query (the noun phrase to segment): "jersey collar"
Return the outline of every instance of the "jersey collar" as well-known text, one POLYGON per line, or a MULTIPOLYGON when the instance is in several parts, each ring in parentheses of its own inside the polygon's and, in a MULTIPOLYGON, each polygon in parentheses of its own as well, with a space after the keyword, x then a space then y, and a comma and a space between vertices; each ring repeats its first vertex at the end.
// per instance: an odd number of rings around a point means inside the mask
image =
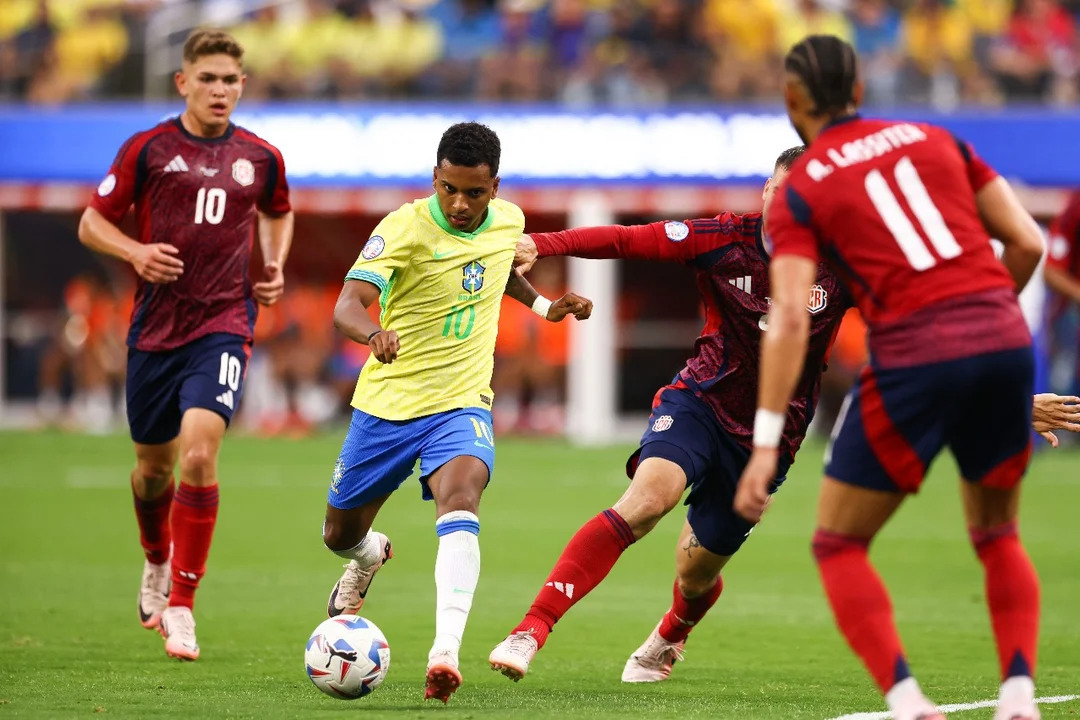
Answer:
POLYGON ((189 132, 184 126, 178 114, 173 120, 174 125, 178 128, 180 132, 188 138, 197 142, 210 143, 222 142, 231 138, 236 128, 235 124, 230 121, 225 133, 220 136, 212 138, 197 136, 189 132))
POLYGON ((494 212, 490 204, 486 211, 486 215, 484 219, 474 232, 469 233, 458 230, 451 225, 445 216, 439 204, 437 195, 431 195, 428 199, 428 204, 429 210, 437 225, 449 234, 466 239, 472 239, 486 230, 492 225, 494 218, 494 212))
POLYGON ((856 112, 851 114, 834 118, 832 119, 823 127, 821 132, 823 132, 837 126, 842 125, 857 120, 862 119, 860 113, 856 112))

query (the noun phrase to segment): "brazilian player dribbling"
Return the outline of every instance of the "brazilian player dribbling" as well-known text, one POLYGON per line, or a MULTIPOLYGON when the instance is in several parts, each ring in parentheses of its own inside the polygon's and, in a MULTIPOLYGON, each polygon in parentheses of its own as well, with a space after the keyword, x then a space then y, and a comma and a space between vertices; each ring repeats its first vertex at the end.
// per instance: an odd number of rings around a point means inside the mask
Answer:
POLYGON ((512 269, 516 245, 524 227, 524 215, 517 206, 498 197, 501 146, 497 136, 489 127, 469 121, 451 126, 440 138, 433 175, 434 195, 405 204, 382 220, 365 244, 345 281, 334 312, 335 324, 348 338, 371 347, 371 354, 361 372, 352 401, 354 411, 329 487, 323 535, 326 547, 349 563, 331 592, 327 612, 330 618, 360 610, 375 574, 392 555, 388 537, 370 528, 383 503, 411 474, 418 459, 423 498, 435 501, 435 530, 439 540, 434 572, 436 588, 435 638, 428 659, 424 698, 446 702, 462 683, 458 655, 480 572, 479 501, 494 468, 495 450, 491 419, 494 350, 502 295, 507 294, 554 323, 571 313, 581 320, 591 315, 592 303, 569 292, 554 303, 542 297, 512 269), (383 310, 377 324, 366 309, 377 301, 383 310))
POLYGON ((141 624, 164 635, 166 653, 183 660, 196 660, 201 653, 195 636, 194 595, 205 569, 218 509, 217 457, 220 444, 240 400, 258 304, 272 305, 284 290, 283 267, 291 244, 293 220, 282 157, 276 148, 229 120, 244 87, 241 46, 228 34, 214 30, 195 30, 184 43, 182 68, 175 76, 176 87, 187 104, 181 115, 131 137, 123 146, 80 220, 79 237, 86 247, 130 262, 139 277, 128 339, 127 414, 137 461, 130 479, 145 561, 138 606, 141 624), (259 235, 264 277, 255 283, 248 276, 254 236, 259 235), (133 203, 137 222, 138 239, 127 236, 117 227, 133 203), (174 491, 174 470, 179 463, 180 484, 174 491))

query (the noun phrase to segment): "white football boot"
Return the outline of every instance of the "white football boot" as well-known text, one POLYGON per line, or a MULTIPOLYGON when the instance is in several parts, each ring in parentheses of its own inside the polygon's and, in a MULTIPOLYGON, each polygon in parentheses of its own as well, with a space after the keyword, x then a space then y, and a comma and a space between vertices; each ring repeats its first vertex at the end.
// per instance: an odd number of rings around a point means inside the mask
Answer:
POLYGON ((674 662, 684 660, 685 642, 672 643, 664 639, 659 633, 659 623, 643 644, 627 660, 621 678, 623 682, 632 683, 659 682, 669 678, 674 662))
POLYGON ((333 588, 328 602, 327 613, 331 618, 344 614, 356 614, 363 605, 372 581, 376 573, 393 555, 390 540, 386 535, 372 531, 381 544, 382 552, 380 559, 367 568, 361 568, 354 559, 344 565, 345 571, 333 588))
POLYGON ((538 643, 530 632, 516 632, 509 636, 492 650, 489 656, 489 662, 492 669, 497 671, 516 682, 526 675, 530 664, 538 650, 538 643))
POLYGON ((462 683, 462 677, 458 667, 458 658, 456 653, 449 651, 432 652, 429 656, 425 685, 425 700, 432 699, 439 699, 445 704, 462 683))
POLYGON ((1002 682, 997 709, 994 715, 994 720, 1040 720, 1041 716, 1034 699, 1035 687, 1031 678, 1022 676, 1013 676, 1002 682))
POLYGON ((183 660, 193 661, 198 659, 200 652, 195 635, 195 622, 191 609, 186 607, 179 606, 166 608, 161 616, 160 631, 165 640, 165 650, 169 656, 183 660))
POLYGON ((155 564, 145 561, 138 598, 138 611, 140 622, 145 629, 157 629, 160 623, 162 613, 168 605, 168 598, 171 587, 171 564, 168 560, 163 564, 155 564))

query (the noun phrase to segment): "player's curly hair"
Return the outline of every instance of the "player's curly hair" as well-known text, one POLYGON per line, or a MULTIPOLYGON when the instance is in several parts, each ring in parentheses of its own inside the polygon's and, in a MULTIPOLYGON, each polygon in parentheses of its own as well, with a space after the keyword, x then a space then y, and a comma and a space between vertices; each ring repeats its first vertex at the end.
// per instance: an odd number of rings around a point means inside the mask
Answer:
POLYGON ((476 122, 464 122, 453 125, 444 132, 437 149, 436 166, 445 160, 454 165, 469 167, 476 167, 483 164, 488 164, 492 178, 498 175, 501 152, 501 145, 497 134, 487 126, 476 122))
POLYGON ((807 146, 801 145, 789 148, 783 151, 777 158, 774 165, 774 172, 779 169, 790 170, 798 158, 802 156, 807 146))
POLYGON ((857 61, 855 51, 851 45, 833 35, 810 35, 792 47, 784 61, 785 70, 800 78, 814 102, 816 115, 837 115, 845 112, 854 101, 854 89, 857 77, 857 61))
POLYGON ((219 54, 229 55, 241 63, 244 52, 243 48, 233 36, 219 29, 204 29, 193 30, 184 43, 182 56, 185 62, 193 63, 200 57, 219 54))

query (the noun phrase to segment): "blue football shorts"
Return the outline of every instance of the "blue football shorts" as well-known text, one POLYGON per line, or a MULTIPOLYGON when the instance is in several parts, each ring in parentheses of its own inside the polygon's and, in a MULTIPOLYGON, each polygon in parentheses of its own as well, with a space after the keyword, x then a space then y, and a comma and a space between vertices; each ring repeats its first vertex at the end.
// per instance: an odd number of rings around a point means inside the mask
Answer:
POLYGON ((423 500, 431 500, 432 496, 427 479, 442 466, 456 457, 471 456, 480 459, 488 468, 489 480, 494 468, 495 451, 491 412, 481 408, 465 408, 402 421, 386 420, 355 409, 341 451, 334 468, 328 495, 329 505, 341 509, 353 509, 395 491, 411 474, 418 460, 420 464, 420 480, 423 500))
MULTIPOLYGON (((723 556, 734 555, 749 536, 754 526, 736 513, 733 508, 736 487, 750 456, 750 450, 741 446, 719 425, 712 410, 690 390, 680 386, 677 379, 676 384, 661 389, 657 394, 647 428, 636 451, 631 455, 627 463, 627 474, 632 478, 640 461, 650 457, 659 457, 679 465, 685 473, 690 491, 685 502, 688 507, 687 520, 701 545, 712 553, 723 556)), ((771 486, 770 493, 775 492, 784 481, 788 463, 781 458, 780 473, 771 486)))

